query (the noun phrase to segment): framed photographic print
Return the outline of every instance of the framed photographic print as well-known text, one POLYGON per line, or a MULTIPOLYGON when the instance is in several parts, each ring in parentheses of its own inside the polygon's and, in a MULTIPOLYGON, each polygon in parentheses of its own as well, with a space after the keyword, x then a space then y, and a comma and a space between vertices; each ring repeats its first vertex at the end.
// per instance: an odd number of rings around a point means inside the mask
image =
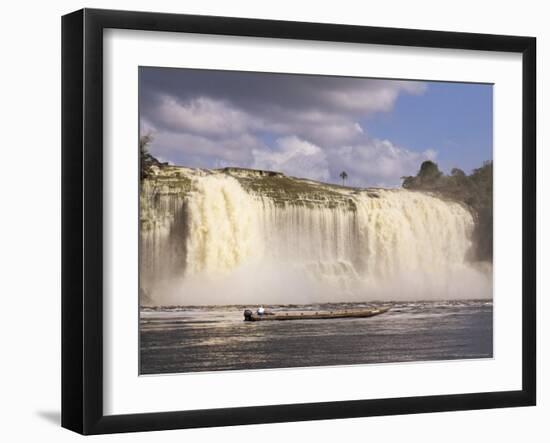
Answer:
POLYGON ((536 398, 536 292, 535 77, 536 43, 535 38, 232 18, 84 9, 62 17, 63 187, 62 426, 84 434, 108 433, 535 405, 536 398))

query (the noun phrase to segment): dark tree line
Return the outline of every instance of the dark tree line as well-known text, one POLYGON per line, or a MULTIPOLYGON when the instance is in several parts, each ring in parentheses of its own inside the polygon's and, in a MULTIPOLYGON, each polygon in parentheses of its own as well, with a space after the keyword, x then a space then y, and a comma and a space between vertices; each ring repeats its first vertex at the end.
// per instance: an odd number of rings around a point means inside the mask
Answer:
POLYGON ((480 168, 474 169, 470 175, 466 175, 461 169, 453 168, 450 175, 444 175, 433 161, 424 161, 421 166, 416 176, 402 177, 403 181, 402 186, 407 189, 436 192, 447 198, 464 203, 471 208, 476 222, 473 237, 476 248, 473 259, 477 260, 492 261, 493 251, 493 165, 492 161, 486 161, 480 168))

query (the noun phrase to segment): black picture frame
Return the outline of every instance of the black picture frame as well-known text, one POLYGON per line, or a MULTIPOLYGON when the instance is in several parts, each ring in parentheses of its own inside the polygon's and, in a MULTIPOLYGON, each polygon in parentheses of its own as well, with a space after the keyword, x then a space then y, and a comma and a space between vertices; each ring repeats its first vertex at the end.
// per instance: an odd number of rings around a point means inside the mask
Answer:
POLYGON ((536 99, 536 38, 526 37, 416 30, 222 17, 84 9, 63 16, 62 24, 62 426, 83 434, 95 434, 342 418, 510 407, 536 405, 536 99), (523 229, 522 236, 522 390, 477 393, 265 406, 118 415, 103 415, 103 297, 103 181, 103 31, 107 28, 306 40, 507 52, 522 54, 523 77, 522 118, 523 229))

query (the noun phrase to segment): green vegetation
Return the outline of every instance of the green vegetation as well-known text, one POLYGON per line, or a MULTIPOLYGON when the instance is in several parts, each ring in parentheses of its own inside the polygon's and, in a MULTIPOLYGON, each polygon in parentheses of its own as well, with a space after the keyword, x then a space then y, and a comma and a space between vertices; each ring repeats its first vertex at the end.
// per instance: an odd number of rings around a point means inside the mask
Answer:
POLYGON ((439 169, 436 163, 429 161, 424 161, 421 166, 416 176, 402 177, 403 181, 402 187, 407 189, 434 192, 438 193, 442 196, 465 204, 472 210, 476 222, 473 237, 476 249, 473 259, 487 261, 492 261, 493 249, 493 165, 492 161, 485 161, 482 167, 473 170, 472 174, 466 175, 461 169, 453 168, 450 175, 444 175, 439 169))

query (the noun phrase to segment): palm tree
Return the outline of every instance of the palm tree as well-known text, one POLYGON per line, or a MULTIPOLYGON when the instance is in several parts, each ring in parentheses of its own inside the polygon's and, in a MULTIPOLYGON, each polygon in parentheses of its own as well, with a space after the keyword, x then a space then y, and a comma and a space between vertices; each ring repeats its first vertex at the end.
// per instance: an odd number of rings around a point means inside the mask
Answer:
POLYGON ((342 181, 344 187, 345 180, 348 178, 348 174, 344 171, 342 171, 339 176, 342 178, 342 181))

